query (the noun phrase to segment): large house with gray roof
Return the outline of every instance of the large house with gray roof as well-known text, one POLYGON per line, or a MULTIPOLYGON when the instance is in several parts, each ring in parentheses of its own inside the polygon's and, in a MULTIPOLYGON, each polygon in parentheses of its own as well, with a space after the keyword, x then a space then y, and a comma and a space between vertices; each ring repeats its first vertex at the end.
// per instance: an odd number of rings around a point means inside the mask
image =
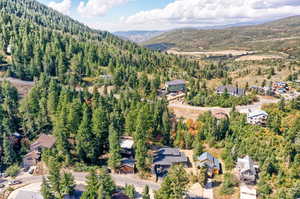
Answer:
POLYGON ((267 124, 268 117, 268 113, 264 112, 266 111, 260 110, 255 110, 253 111, 249 110, 249 113, 247 115, 247 123, 255 125, 259 125, 264 126, 267 124))
POLYGON ((186 90, 186 84, 184 80, 172 80, 174 81, 169 81, 165 83, 165 87, 168 92, 180 92, 180 91, 182 92, 186 90))
POLYGON ((257 173, 254 164, 253 160, 248 156, 243 157, 245 158, 238 158, 237 162, 237 166, 236 167, 239 173, 239 177, 241 181, 245 182, 247 184, 254 184, 256 183, 256 179, 257 173))
POLYGON ((185 155, 184 153, 180 152, 181 151, 177 148, 174 148, 165 147, 158 149, 154 154, 152 168, 153 173, 158 177, 164 177, 167 173, 168 169, 174 165, 176 165, 180 164, 186 167, 188 166, 188 159, 185 155))
POLYGON ((241 97, 245 95, 245 89, 241 88, 239 88, 232 86, 229 85, 225 86, 220 86, 216 89, 216 93, 218 94, 222 94, 227 93, 232 96, 241 97))
POLYGON ((217 158, 213 157, 210 153, 206 152, 204 152, 197 158, 196 162, 196 166, 199 168, 201 168, 206 167, 208 170, 208 174, 211 178, 212 177, 216 174, 218 174, 222 173, 221 163, 220 162, 217 158))

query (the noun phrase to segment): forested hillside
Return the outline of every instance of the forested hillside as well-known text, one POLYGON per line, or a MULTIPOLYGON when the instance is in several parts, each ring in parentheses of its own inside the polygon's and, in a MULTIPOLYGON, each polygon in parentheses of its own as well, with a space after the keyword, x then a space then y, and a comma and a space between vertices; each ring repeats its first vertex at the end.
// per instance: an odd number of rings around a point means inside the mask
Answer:
POLYGON ((98 75, 108 73, 108 68, 111 72, 119 70, 142 71, 148 72, 160 70, 168 72, 170 67, 187 67, 195 64, 187 61, 182 62, 177 57, 165 55, 157 52, 148 50, 128 41, 124 41, 109 33, 93 30, 34 1, 30 0, 17 0, 15 1, 5 0, 0 2, 1 16, 0 20, 1 26, 1 51, 6 52, 9 45, 12 50, 12 65, 9 69, 9 75, 21 78, 22 79, 31 80, 43 72, 51 76, 56 76, 65 81, 79 82, 84 77, 94 77, 98 75))

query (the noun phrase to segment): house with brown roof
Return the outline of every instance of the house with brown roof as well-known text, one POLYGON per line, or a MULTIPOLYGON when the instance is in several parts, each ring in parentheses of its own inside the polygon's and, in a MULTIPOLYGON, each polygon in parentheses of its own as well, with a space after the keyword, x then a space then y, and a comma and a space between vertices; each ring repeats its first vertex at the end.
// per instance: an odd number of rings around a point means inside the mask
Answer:
POLYGON ((39 161, 41 157, 41 153, 38 151, 32 151, 28 153, 24 156, 23 161, 23 167, 26 168, 30 168, 32 166, 38 165, 37 164, 39 161))
POLYGON ((23 159, 23 167, 26 168, 37 165, 41 158, 41 153, 43 149, 49 149, 53 147, 56 141, 56 139, 55 137, 51 135, 41 134, 37 140, 32 144, 30 146, 30 152, 25 155, 23 159))
POLYGON ((53 147, 56 142, 56 138, 52 135, 41 134, 37 140, 32 144, 30 146, 30 150, 32 151, 36 150, 41 151, 41 150, 47 148, 45 149, 49 149, 53 147))

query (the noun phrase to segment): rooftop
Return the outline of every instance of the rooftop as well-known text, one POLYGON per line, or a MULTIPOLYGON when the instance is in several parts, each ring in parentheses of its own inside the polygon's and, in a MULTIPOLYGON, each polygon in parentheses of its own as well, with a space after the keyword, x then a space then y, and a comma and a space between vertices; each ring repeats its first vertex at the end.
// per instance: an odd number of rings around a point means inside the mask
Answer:
POLYGON ((125 138, 121 138, 120 141, 120 147, 123 149, 132 149, 134 144, 134 143, 133 139, 125 138))
POLYGON ((134 167, 135 163, 135 160, 126 158, 125 158, 121 160, 121 165, 124 166, 134 167))
POLYGON ((174 148, 165 147, 161 148, 156 152, 154 156, 153 163, 156 165, 170 165, 170 166, 177 163, 186 163, 188 160, 186 156, 182 153, 180 151, 178 148, 174 148))
POLYGON ((229 85, 225 86, 221 86, 217 88, 217 92, 224 93, 227 89, 227 91, 229 94, 233 94, 236 95, 241 96, 245 95, 245 89, 241 88, 239 88, 232 86, 229 85))
POLYGON ((268 116, 268 113, 264 112, 266 111, 260 110, 254 110, 256 111, 252 111, 248 113, 247 117, 251 118, 252 117, 261 116, 259 115, 264 115, 268 116))
POLYGON ((183 80, 174 80, 166 82, 166 85, 170 86, 175 85, 180 85, 185 84, 185 81, 183 80))
POLYGON ((220 162, 217 158, 213 157, 210 153, 206 152, 202 153, 197 159, 199 162, 203 162, 207 160, 210 160, 208 161, 213 162, 214 165, 209 165, 210 167, 214 167, 218 169, 220 169, 220 162))
POLYGON ((56 141, 56 138, 52 135, 41 134, 37 140, 32 144, 31 143, 31 148, 41 147, 48 148, 52 148, 56 141))
POLYGON ((253 160, 248 156, 243 157, 245 158, 238 158, 237 162, 237 166, 240 168, 241 172, 249 170, 254 174, 255 174, 255 170, 253 160))

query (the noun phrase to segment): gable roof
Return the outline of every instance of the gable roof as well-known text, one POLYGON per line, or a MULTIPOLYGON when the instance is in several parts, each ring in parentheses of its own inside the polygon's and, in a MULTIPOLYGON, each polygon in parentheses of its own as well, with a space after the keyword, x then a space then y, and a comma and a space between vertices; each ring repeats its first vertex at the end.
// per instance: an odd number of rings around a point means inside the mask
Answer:
POLYGON ((218 168, 216 169, 220 170, 220 162, 217 158, 213 157, 210 153, 206 152, 202 153, 198 158, 197 156, 197 160, 200 162, 200 166, 202 162, 206 165, 210 167, 211 168, 218 168), (205 161, 209 160, 209 162, 207 162, 205 161))
POLYGON ((32 151, 28 153, 23 157, 28 159, 29 158, 36 159, 36 160, 40 158, 40 152, 36 151, 32 151))
POLYGON ((186 156, 182 153, 180 151, 178 148, 174 148, 164 147, 162 148, 161 148, 156 152, 154 156, 153 163, 155 165, 161 165, 172 166, 173 164, 182 163, 187 163, 188 160, 186 156))
POLYGON ((171 80, 173 81, 169 81, 165 83, 167 86, 172 86, 185 84, 185 81, 183 80, 171 80))
POLYGON ((240 172, 242 172, 250 170, 252 174, 255 174, 256 170, 255 172, 254 163, 253 161, 248 155, 243 158, 238 158, 237 162, 237 166, 240 168, 240 172))
POLYGON ((133 139, 125 138, 121 138, 120 141, 120 147, 123 149, 132 149, 134 144, 134 143, 133 139))
POLYGON ((135 164, 135 160, 126 158, 125 158, 121 160, 121 166, 126 166, 134 168, 135 164))
POLYGON ((247 114, 247 116, 248 118, 255 117, 262 115, 268 116, 268 113, 264 112, 266 111, 260 110, 254 110, 256 111, 252 111, 247 114))
POLYGON ((54 145, 56 141, 56 138, 55 137, 51 135, 41 134, 37 140, 32 144, 31 144, 30 148, 33 149, 40 147, 45 148, 52 148, 54 145))

